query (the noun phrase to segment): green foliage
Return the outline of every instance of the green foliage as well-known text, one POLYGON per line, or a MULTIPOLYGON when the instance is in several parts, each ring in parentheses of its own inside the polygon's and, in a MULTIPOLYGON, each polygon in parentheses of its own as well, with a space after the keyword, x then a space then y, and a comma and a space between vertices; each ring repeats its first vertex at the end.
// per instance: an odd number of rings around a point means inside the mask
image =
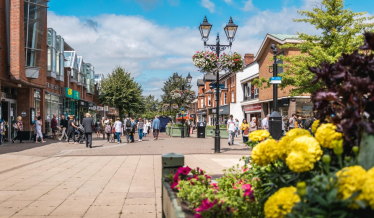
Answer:
POLYGON ((144 113, 140 115, 140 117, 148 119, 152 119, 159 113, 158 110, 160 106, 158 105, 160 104, 158 99, 157 98, 156 100, 154 95, 149 95, 144 98, 145 106, 145 111, 144 113))
POLYGON ((358 156, 358 162, 364 169, 368 170, 374 167, 374 135, 370 135, 366 133, 364 133, 362 139, 361 139, 359 155, 358 156))
POLYGON ((252 148, 253 148, 258 144, 260 143, 258 142, 254 142, 250 140, 244 143, 246 144, 246 145, 252 148))
MULTIPOLYGON (((324 83, 320 82, 316 84, 311 83, 315 75, 308 70, 308 67, 317 67, 323 62, 335 63, 343 53, 351 53, 359 47, 363 42, 362 32, 367 31, 372 31, 374 26, 374 22, 370 22, 374 17, 365 17, 366 12, 361 12, 355 13, 349 9, 344 9, 344 0, 322 0, 321 4, 317 6, 311 11, 298 11, 298 13, 306 17, 302 19, 294 19, 295 22, 303 22, 311 24, 317 29, 322 31, 320 35, 310 35, 303 33, 298 33, 298 38, 302 42, 298 44, 286 44, 279 47, 283 49, 296 49, 301 51, 302 53, 298 55, 280 56, 279 58, 284 61, 283 68, 286 70, 278 76, 282 76, 282 84, 278 85, 282 88, 289 86, 294 86, 291 90, 291 95, 300 95, 304 93, 312 93, 324 87, 324 83)), ((260 81, 264 82, 263 77, 260 81)))
POLYGON ((116 67, 108 76, 108 77, 102 80, 101 85, 101 94, 99 97, 100 103, 108 105, 113 106, 119 109, 119 114, 121 119, 125 113, 132 115, 133 114, 138 114, 144 112, 145 108, 144 100, 142 94, 142 86, 135 82, 133 77, 131 77, 131 73, 120 67, 116 67))

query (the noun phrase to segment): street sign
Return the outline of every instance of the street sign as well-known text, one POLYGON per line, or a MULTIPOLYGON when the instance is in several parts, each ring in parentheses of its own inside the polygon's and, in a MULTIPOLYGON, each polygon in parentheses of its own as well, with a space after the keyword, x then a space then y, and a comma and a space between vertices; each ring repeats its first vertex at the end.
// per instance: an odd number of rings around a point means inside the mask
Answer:
POLYGON ((182 114, 184 114, 184 111, 181 111, 182 114))
POLYGON ((21 114, 22 117, 25 117, 26 116, 26 112, 24 110, 21 114))
MULTIPOLYGON (((216 83, 213 82, 209 84, 209 85, 211 89, 216 88, 216 83)), ((225 85, 223 84, 219 84, 219 88, 221 89, 225 88, 225 85)))
POLYGON ((281 77, 271 77, 270 84, 281 84, 281 77))

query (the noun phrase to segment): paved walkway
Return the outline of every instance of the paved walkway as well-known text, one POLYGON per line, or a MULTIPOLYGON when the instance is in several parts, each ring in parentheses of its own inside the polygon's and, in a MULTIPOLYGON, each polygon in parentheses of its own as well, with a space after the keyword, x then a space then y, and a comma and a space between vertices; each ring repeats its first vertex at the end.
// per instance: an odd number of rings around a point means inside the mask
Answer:
POLYGON ((73 145, 50 140, 44 144, 25 143, 0 146, 0 217, 93 217, 135 217, 139 218, 156 217, 161 217, 161 154, 171 152, 185 153, 185 164, 192 168, 199 167, 213 174, 220 174, 223 170, 237 164, 242 156, 248 156, 251 151, 239 145, 229 146, 222 141, 222 153, 213 155, 213 139, 184 138, 186 139, 173 138, 163 135, 158 141, 148 140, 131 144, 123 144, 105 143, 101 140, 94 139, 94 149, 86 149, 84 145, 73 145))

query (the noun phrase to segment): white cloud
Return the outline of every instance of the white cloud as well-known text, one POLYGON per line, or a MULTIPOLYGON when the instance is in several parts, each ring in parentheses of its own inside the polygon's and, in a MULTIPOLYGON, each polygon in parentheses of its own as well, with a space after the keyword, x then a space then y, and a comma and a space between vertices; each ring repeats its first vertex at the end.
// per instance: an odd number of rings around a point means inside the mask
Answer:
POLYGON ((244 2, 244 7, 241 9, 244 11, 253 11, 255 8, 252 2, 252 0, 248 0, 244 2))
POLYGON ((215 11, 215 4, 209 0, 201 0, 201 3, 202 7, 206 8, 212 13, 216 12, 215 11))
POLYGON ((233 0, 223 0, 228 4, 232 4, 233 2, 233 0))

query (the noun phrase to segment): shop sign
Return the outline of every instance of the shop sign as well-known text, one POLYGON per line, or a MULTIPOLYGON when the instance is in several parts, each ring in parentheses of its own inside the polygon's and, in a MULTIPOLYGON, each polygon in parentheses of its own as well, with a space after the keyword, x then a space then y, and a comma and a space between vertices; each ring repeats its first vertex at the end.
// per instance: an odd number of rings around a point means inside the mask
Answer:
POLYGON ((74 90, 73 91, 73 99, 79 100, 79 92, 74 90))
POLYGON ((89 110, 96 111, 96 106, 91 106, 93 107, 89 107, 89 110))
POLYGON ((65 91, 64 93, 66 97, 69 97, 74 99, 79 100, 79 92, 74 90, 70 88, 65 87, 65 91))
POLYGON ((261 108, 261 103, 256 103, 258 104, 246 105, 244 106, 244 110, 247 111, 260 110, 261 108))
POLYGON ((6 98, 6 93, 5 92, 1 92, 1 96, 2 100, 4 98, 6 98))
POLYGON ((80 103, 80 106, 87 107, 87 103, 83 101, 78 102, 80 103))
POLYGON ((24 110, 22 113, 21 111, 21 116, 24 117, 26 116, 26 112, 24 110))
POLYGON ((97 106, 97 111, 103 111, 104 108, 100 106, 97 106))
POLYGON ((108 106, 104 106, 104 111, 108 111, 109 109, 109 107, 108 106))
POLYGON ((213 114, 216 114, 216 109, 213 108, 212 111, 213 114))

